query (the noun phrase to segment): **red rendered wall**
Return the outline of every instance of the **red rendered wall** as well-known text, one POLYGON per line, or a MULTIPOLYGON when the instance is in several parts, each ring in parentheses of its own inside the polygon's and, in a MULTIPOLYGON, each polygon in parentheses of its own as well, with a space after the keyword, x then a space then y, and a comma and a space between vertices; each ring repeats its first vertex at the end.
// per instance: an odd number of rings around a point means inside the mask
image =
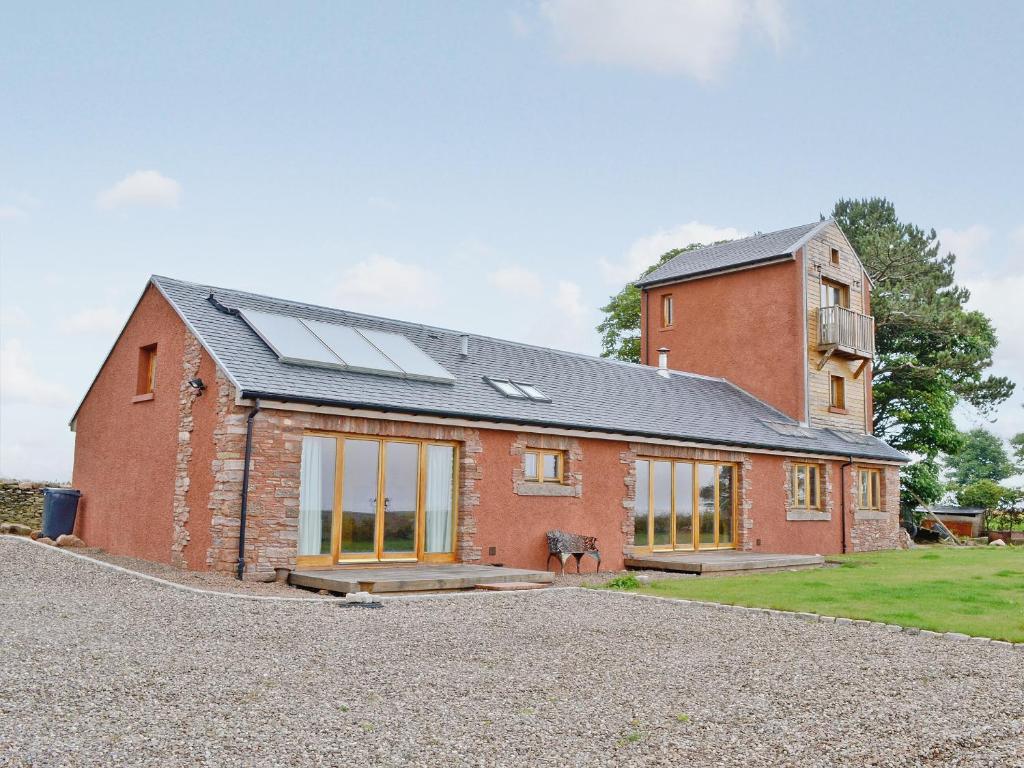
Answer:
POLYGON ((76 531, 90 546, 161 562, 170 562, 179 398, 185 331, 183 323, 155 288, 149 286, 87 396, 77 416, 73 486, 82 492, 76 531), (140 346, 157 343, 157 368, 153 400, 135 403, 140 346))
POLYGON ((795 419, 805 419, 804 397, 806 354, 804 349, 802 255, 796 260, 647 289, 642 300, 642 362, 653 365, 658 363, 658 347, 669 347, 668 364, 672 369, 723 377, 795 419), (661 296, 666 293, 673 294, 674 322, 672 329, 661 329, 661 296))
MULTIPOLYGON (((602 569, 614 570, 623 568, 623 524, 628 513, 622 503, 626 492, 625 479, 628 467, 619 460, 627 445, 618 442, 599 440, 581 440, 583 457, 572 469, 582 473, 582 496, 576 497, 519 496, 513 492, 512 471, 521 466, 522 457, 511 454, 514 432, 485 431, 480 434, 483 448, 481 477, 478 483, 481 502, 476 512, 477 524, 476 543, 482 551, 482 562, 503 564, 516 567, 543 569, 547 561, 546 531, 554 529, 597 536, 602 556, 602 569), (488 554, 492 545, 497 550, 493 556, 488 554)), ((588 557, 581 567, 583 571, 594 570, 595 562, 588 557)))

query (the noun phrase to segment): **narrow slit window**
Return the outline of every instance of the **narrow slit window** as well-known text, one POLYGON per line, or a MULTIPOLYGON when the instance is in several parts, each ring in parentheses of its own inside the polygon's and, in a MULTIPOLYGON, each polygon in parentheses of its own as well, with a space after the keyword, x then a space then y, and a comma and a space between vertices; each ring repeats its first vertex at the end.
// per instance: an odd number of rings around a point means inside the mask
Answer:
POLYGON ((543 483, 562 483, 564 476, 564 451, 529 450, 524 453, 524 476, 527 481, 543 483))
POLYGON ((840 265, 840 257, 839 250, 835 248, 831 248, 831 263, 834 265, 840 265))
POLYGON ((832 375, 830 378, 830 407, 838 409, 845 409, 845 380, 842 376, 832 375))
POLYGON ((664 294, 661 299, 661 328, 667 328, 672 327, 674 323, 674 309, 673 296, 670 294, 664 294))
POLYGON ((153 395, 155 386, 157 358, 157 344, 150 344, 140 348, 139 355, 136 396, 153 395))

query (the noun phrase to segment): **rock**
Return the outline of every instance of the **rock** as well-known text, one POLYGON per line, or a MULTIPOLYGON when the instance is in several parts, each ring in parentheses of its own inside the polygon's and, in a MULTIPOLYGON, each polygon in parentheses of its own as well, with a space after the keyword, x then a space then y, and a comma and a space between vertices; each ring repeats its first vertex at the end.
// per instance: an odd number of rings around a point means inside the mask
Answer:
POLYGON ((349 603, 373 603, 378 601, 368 592, 360 591, 361 592, 347 593, 344 600, 349 603))
POLYGON ((637 582, 643 585, 648 585, 651 581, 651 577, 648 575, 637 575, 636 578, 637 582))
POLYGON ((52 539, 44 536, 41 536, 35 540, 40 543, 52 546, 56 546, 56 542, 52 539))
POLYGON ((24 536, 28 536, 33 532, 30 526, 15 523, 11 523, 7 524, 8 530, 7 532, 14 535, 24 536))
POLYGON ((55 543, 57 547, 65 548, 86 547, 85 542, 78 537, 72 534, 65 534, 58 537, 55 543))
POLYGON ((32 531, 29 535, 33 540, 38 540, 42 535, 42 531, 37 529, 32 531))
POLYGON ((994 546, 1003 547, 1007 546, 1005 541, 1001 539, 996 539, 989 542, 989 546, 994 546))
POLYGON ((262 583, 270 583, 274 582, 276 577, 274 571, 257 571, 249 574, 245 577, 249 580, 262 583))

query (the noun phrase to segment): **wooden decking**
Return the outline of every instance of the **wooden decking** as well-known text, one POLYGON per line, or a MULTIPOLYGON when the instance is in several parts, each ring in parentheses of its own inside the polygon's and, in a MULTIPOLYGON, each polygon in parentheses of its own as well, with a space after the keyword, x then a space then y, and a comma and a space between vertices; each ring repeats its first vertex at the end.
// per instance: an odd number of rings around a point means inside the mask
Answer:
POLYGON ((626 567, 632 569, 657 570, 716 575, 754 571, 786 570, 819 567, 826 561, 822 555, 767 554, 763 553, 742 552, 734 550, 719 550, 700 552, 659 552, 636 555, 625 559, 626 567))
POLYGON ((391 566, 340 567, 333 569, 315 570, 311 569, 291 571, 288 582, 292 585, 338 593, 362 592, 382 593, 439 591, 472 589, 478 586, 522 582, 546 585, 553 582, 555 576, 548 572, 481 565, 447 564, 442 565, 410 564, 391 566))

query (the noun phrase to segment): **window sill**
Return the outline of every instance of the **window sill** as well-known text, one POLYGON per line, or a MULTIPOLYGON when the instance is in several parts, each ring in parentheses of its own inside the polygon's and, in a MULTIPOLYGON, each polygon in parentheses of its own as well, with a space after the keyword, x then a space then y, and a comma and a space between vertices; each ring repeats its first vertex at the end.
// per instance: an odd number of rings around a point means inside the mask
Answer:
POLYGON ((800 508, 791 508, 787 510, 787 521, 831 521, 831 512, 820 510, 812 510, 800 508))
POLYGON ((674 325, 670 325, 666 326, 662 326, 657 330, 664 331, 674 330, 674 325))
POLYGON ((855 510, 855 520, 866 521, 872 521, 887 520, 890 518, 890 514, 885 511, 874 509, 855 510))
POLYGON ((845 408, 841 408, 833 406, 829 406, 828 411, 829 413, 840 414, 844 415, 848 414, 848 410, 845 408))
POLYGON ((132 398, 132 403, 137 403, 150 401, 154 400, 154 393, 150 392, 151 393, 146 393, 137 395, 132 398))
POLYGON ((576 487, 569 485, 558 483, 544 483, 525 481, 520 481, 515 484, 515 494, 522 496, 572 497, 578 495, 576 487))

